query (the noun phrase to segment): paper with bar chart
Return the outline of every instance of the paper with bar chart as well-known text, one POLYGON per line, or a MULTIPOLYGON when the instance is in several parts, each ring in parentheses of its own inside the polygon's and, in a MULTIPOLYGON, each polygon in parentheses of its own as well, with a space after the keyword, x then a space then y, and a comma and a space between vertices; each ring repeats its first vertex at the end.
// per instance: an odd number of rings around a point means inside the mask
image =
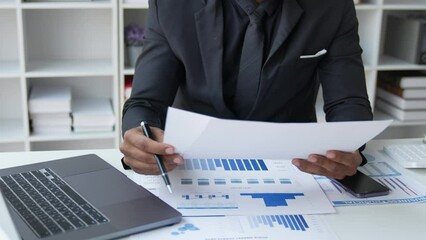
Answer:
POLYGON ((164 185, 159 188, 159 197, 178 210, 185 216, 216 215, 298 214, 335 213, 334 208, 312 175, 301 172, 292 165, 290 161, 254 159, 185 159, 185 164, 180 166, 169 174, 174 194, 169 193, 164 185))
POLYGON ((186 217, 178 224, 132 236, 130 240, 155 239, 170 239, 201 240, 214 240, 225 239, 229 240, 248 239, 302 239, 331 240, 338 239, 326 221, 320 215, 254 215, 252 216, 237 216, 215 217, 186 217))
POLYGON ((367 148, 363 153, 368 158, 368 163, 360 169, 363 172, 382 184, 386 186, 391 190, 389 195, 362 199, 356 198, 351 195, 325 177, 315 177, 321 187, 335 206, 365 205, 378 204, 414 203, 422 202, 426 202, 426 188, 424 185, 409 177, 406 170, 397 165, 392 163, 388 157, 382 153, 378 151, 371 150, 367 148))

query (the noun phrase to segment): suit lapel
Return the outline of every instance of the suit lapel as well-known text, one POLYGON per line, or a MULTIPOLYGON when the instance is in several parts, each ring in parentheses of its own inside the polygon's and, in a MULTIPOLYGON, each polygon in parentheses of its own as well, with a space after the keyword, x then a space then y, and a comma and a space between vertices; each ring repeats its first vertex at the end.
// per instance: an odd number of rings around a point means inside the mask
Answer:
POLYGON ((197 32, 198 41, 200 46, 200 50, 206 79, 210 97, 211 100, 218 112, 228 118, 233 118, 236 116, 227 107, 223 98, 223 45, 223 30, 224 24, 223 16, 222 1, 219 0, 211 1, 207 1, 206 6, 194 14, 197 32))
POLYGON ((284 0, 282 7, 282 14, 277 34, 272 46, 266 63, 268 63, 268 61, 277 51, 283 44, 290 34, 293 29, 300 19, 303 13, 303 10, 296 0, 284 0))

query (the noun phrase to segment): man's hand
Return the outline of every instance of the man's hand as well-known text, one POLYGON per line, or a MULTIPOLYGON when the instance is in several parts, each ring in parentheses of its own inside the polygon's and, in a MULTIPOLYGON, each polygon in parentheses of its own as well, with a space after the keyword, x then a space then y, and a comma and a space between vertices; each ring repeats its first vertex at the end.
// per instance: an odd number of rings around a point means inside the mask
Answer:
POLYGON ((160 172, 154 157, 154 154, 162 155, 161 156, 167 171, 172 171, 178 164, 183 164, 183 160, 181 156, 174 153, 174 147, 168 144, 163 143, 164 131, 158 128, 151 127, 151 131, 154 137, 157 141, 148 138, 144 134, 141 128, 133 128, 125 132, 123 142, 120 146, 120 150, 124 155, 124 163, 126 164, 136 172, 141 174, 154 175, 160 174, 160 172))
POLYGON ((327 151, 325 156, 314 154, 309 155, 308 160, 298 159, 293 159, 292 163, 302 171, 308 173, 339 179, 342 179, 347 176, 351 176, 355 174, 358 166, 362 163, 362 158, 358 150, 352 153, 348 152, 336 151, 327 151))

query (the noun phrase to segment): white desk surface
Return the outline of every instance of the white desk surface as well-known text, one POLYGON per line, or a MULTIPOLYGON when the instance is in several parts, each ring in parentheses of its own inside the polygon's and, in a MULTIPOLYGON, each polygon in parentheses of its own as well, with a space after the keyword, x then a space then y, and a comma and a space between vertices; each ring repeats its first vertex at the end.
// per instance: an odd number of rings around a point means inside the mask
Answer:
MULTIPOLYGON (((343 240, 376 239, 385 239, 389 240, 394 239, 421 240, 426 239, 426 203, 421 203, 417 204, 402 204, 380 205, 362 206, 336 207, 337 213, 326 215, 325 218, 329 223, 339 238, 343 240)), ((93 150, 61 151, 0 153, 0 169, 10 167, 32 163, 92 153, 96 154, 120 170, 125 173, 121 166, 120 160, 122 156, 118 149, 109 149, 107 150, 93 150)), ((374 140, 368 143, 367 147, 373 149, 382 149, 383 145, 389 143, 422 141, 418 139, 397 139, 393 140, 374 140)), ((426 185, 426 169, 408 169, 409 173, 417 180, 426 185)))

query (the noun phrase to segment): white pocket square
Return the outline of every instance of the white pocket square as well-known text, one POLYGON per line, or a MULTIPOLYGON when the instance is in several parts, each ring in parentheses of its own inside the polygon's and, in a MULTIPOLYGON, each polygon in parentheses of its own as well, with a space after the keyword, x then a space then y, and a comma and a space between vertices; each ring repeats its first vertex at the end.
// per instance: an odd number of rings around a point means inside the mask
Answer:
POLYGON ((315 58, 323 55, 327 53, 327 50, 325 49, 323 49, 319 51, 316 54, 312 55, 304 55, 300 56, 300 59, 304 59, 315 58))

